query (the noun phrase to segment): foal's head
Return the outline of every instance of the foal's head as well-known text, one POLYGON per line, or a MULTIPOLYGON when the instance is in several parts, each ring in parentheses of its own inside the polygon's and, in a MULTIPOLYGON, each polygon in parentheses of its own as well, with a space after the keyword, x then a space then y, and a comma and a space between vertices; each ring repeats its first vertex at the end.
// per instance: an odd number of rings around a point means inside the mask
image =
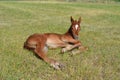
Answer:
POLYGON ((78 36, 80 29, 81 17, 77 20, 74 20, 71 15, 71 24, 70 31, 74 39, 78 39, 78 36))

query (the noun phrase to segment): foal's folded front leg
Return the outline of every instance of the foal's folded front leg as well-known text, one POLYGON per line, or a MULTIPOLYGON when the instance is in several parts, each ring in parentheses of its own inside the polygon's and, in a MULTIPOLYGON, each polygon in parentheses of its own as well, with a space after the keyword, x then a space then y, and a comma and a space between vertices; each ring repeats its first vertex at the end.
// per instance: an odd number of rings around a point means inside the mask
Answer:
POLYGON ((75 43, 73 43, 71 42, 64 47, 66 48, 62 48, 62 53, 73 50, 73 49, 78 48, 81 44, 79 41, 75 43))
POLYGON ((70 50, 71 50, 73 45, 66 45, 66 47, 62 48, 62 51, 60 52, 64 53, 70 50))
POLYGON ((74 55, 84 51, 88 49, 87 47, 83 47, 81 42, 77 40, 72 40, 69 42, 73 44, 71 45, 70 45, 62 49, 62 51, 66 52, 64 51, 70 51, 71 49, 72 55, 74 55), (76 49, 79 49, 75 51, 74 49, 78 48, 76 49))
POLYGON ((77 50, 73 50, 71 51, 73 56, 74 55, 75 55, 85 51, 88 50, 88 47, 85 47, 81 45, 77 47, 77 50))

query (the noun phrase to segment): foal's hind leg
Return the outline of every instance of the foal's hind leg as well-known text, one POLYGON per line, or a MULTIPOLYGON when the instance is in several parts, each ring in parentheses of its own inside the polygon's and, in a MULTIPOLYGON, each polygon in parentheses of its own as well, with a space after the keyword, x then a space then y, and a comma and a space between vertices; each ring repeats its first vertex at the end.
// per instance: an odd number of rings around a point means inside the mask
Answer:
POLYGON ((37 55, 43 60, 48 63, 53 67, 56 69, 59 69, 63 67, 63 65, 54 60, 47 57, 45 53, 46 53, 46 49, 43 48, 47 47, 45 45, 45 43, 41 42, 43 43, 39 43, 36 47, 35 50, 34 50, 37 55))

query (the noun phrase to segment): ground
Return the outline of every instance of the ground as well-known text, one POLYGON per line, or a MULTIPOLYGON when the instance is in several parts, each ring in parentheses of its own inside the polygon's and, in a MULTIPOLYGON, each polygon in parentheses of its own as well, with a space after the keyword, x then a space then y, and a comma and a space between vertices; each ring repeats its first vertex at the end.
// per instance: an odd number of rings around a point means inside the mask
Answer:
POLYGON ((26 1, 9 1, 11 2, 5 1, 6 2, 2 1, 0 3, 0 79, 3 80, 120 80, 120 25, 120 4, 112 3, 108 4, 100 3, 72 3, 60 2, 62 3, 54 2, 42 2, 36 1, 38 2, 26 1), (48 56, 57 60, 65 64, 65 69, 61 70, 55 70, 43 61, 38 58, 31 52, 23 49, 23 45, 28 36, 34 33, 45 33, 49 32, 59 33, 61 34, 66 32, 70 25, 70 16, 72 16, 76 19, 78 19, 80 15, 82 19, 81 28, 81 30, 79 34, 79 39, 82 43, 83 45, 88 47, 90 49, 77 55, 71 56, 69 52, 68 52, 64 54, 59 54, 60 50, 60 49, 53 50, 49 50, 48 55, 47 53, 48 56))

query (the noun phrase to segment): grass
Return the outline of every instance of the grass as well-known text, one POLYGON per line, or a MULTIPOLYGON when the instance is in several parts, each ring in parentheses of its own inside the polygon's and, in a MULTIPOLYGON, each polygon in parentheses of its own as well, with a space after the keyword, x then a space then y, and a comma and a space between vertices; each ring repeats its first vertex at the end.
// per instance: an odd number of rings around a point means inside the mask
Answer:
POLYGON ((65 2, 60 3, 54 2, 56 3, 38 2, 40 1, 34 2, 31 1, 27 2, 28 1, 20 2, 14 1, 8 2, 10 1, 3 2, 1 0, 0 5, 0 80, 120 80, 120 25, 120 21, 119 23, 120 17, 120 5, 118 4, 111 4, 79 3, 63 3, 65 2), (70 25, 70 19, 69 19, 71 15, 76 19, 80 16, 82 17, 81 30, 79 38, 83 44, 84 45, 89 47, 89 50, 78 55, 72 56, 70 56, 68 52, 63 55, 59 54, 60 50, 60 49, 53 50, 49 50, 48 54, 46 54, 50 57, 62 62, 66 65, 64 70, 59 70, 57 71, 52 68, 47 64, 41 60, 39 59, 31 52, 23 49, 23 44, 27 37, 32 34, 35 33, 42 33, 49 32, 62 33, 66 32, 70 25))

